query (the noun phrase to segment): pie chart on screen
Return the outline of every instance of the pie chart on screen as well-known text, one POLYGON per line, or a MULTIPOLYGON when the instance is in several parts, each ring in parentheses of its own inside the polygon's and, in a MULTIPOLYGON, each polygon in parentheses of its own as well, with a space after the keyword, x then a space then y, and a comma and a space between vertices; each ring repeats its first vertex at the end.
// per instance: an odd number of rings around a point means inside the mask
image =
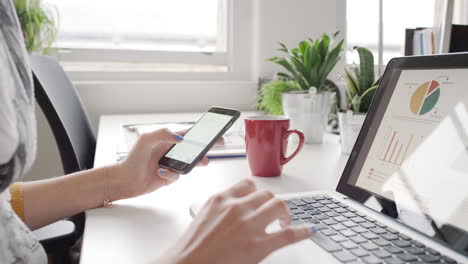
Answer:
POLYGON ((425 82, 419 86, 413 94, 411 98, 410 105, 410 109, 413 114, 418 115, 423 115, 431 111, 436 105, 440 96, 440 85, 437 81, 434 80, 425 82))

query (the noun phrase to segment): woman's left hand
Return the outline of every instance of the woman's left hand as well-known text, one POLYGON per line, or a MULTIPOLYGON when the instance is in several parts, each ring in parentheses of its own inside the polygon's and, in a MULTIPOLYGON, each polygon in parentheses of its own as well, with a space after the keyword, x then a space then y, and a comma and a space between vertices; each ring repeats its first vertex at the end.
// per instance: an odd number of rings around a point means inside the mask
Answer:
MULTIPOLYGON (((172 145, 182 142, 185 131, 173 133, 167 129, 160 129, 153 132, 141 135, 127 157, 122 161, 114 165, 109 168, 108 177, 109 185, 108 190, 108 194, 112 200, 124 199, 137 196, 148 193, 174 182, 178 179, 180 175, 174 172, 159 167, 159 161, 172 145)), ((207 157, 203 157, 198 164, 200 166, 206 166, 209 161, 207 157)), ((222 137, 216 144, 223 143, 222 137)))

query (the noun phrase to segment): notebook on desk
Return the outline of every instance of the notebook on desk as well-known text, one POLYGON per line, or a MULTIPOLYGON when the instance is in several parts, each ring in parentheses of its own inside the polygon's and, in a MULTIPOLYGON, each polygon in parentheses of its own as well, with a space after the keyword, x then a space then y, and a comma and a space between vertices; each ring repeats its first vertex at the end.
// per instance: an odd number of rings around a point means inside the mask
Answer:
MULTIPOLYGON (((159 129, 166 128, 174 132, 186 130, 193 126, 194 122, 190 121, 185 121, 181 122, 164 122, 158 123, 136 124, 123 124, 121 127, 121 141, 119 144, 116 156, 117 162, 127 156, 128 153, 137 140, 140 135, 145 133, 149 133, 159 129)), ((240 121, 235 123, 224 135, 224 144, 214 146, 207 154, 207 158, 222 158, 245 157, 246 153, 245 147, 243 122, 240 121)))

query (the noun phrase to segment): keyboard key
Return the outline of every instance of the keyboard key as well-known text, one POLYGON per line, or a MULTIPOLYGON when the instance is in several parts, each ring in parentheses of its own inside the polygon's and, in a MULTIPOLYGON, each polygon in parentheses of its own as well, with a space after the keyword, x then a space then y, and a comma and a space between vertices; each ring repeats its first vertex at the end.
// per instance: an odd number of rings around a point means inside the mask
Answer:
POLYGON ((334 242, 326 236, 320 233, 316 233, 311 239, 313 241, 323 248, 325 250, 328 252, 335 252, 340 251, 342 250, 340 246, 336 243, 334 242))
POLYGON ((365 263, 372 264, 378 264, 383 263, 380 259, 375 257, 376 256, 367 256, 369 257, 365 257, 362 259, 365 263))
POLYGON ((406 262, 411 262, 417 260, 416 256, 412 255, 414 254, 407 253, 403 253, 401 254, 397 254, 396 256, 400 259, 406 262))
POLYGON ((318 215, 322 213, 317 210, 313 209, 311 210, 307 210, 307 213, 311 215, 318 215))
POLYGON ((365 217, 367 215, 361 212, 356 212, 355 214, 361 217, 365 217))
POLYGON ((328 226, 327 226, 323 224, 319 224, 315 225, 315 228, 318 230, 328 229, 328 226))
POLYGON ((306 219, 306 222, 314 224, 320 224, 320 221, 316 219, 312 218, 308 219, 306 219))
POLYGON ((375 250, 379 248, 378 246, 370 242, 368 242, 360 244, 361 247, 369 251, 371 251, 375 250))
POLYGON ((331 225, 330 227, 337 231, 342 231, 340 230, 348 229, 346 227, 341 224, 333 224, 335 225, 331 225))
POLYGON ((343 208, 348 208, 349 206, 343 203, 339 202, 337 204, 343 208))
POLYGON ((330 217, 339 217, 340 215, 334 211, 329 211, 331 212, 326 212, 325 214, 330 217))
POLYGON ((361 223, 366 221, 364 218, 358 216, 350 218, 350 219, 356 223, 361 223))
POLYGON ((321 203, 323 205, 332 204, 333 202, 329 200, 320 200, 319 203, 321 203))
POLYGON ((299 220, 292 220, 291 225, 300 225, 306 223, 304 221, 297 219, 299 220))
POLYGON ((410 253, 417 255, 424 254, 425 252, 424 248, 413 247, 407 248, 404 249, 410 253))
POLYGON ((368 230, 360 226, 356 226, 358 227, 354 227, 350 229, 357 233, 363 233, 368 231, 368 230))
POLYGON ((321 232, 327 236, 335 235, 338 233, 334 230, 330 229, 325 229, 321 231, 321 232))
POLYGON ((376 250, 372 251, 372 255, 373 254, 379 258, 387 258, 392 256, 389 252, 385 250, 379 249, 380 250, 376 250))
POLYGON ((298 206, 299 208, 305 211, 314 209, 316 207, 311 206, 306 204, 307 205, 302 205, 298 206))
POLYGON ((334 217, 334 220, 339 222, 343 222, 349 220, 345 217, 341 216, 336 216, 338 217, 334 217))
POLYGON ((351 237, 356 235, 356 233, 350 230, 346 229, 345 230, 341 230, 340 232, 343 236, 347 237, 351 237))
POLYGON ((312 218, 312 216, 306 213, 300 213, 302 214, 297 214, 298 217, 302 219, 305 219, 312 218))
POLYGON ((361 258, 362 257, 367 256, 369 255, 369 251, 368 253, 367 251, 360 248, 356 248, 358 249, 354 249, 350 251, 350 252, 356 256, 361 258))
POLYGON ((437 251, 431 248, 426 248, 426 251, 433 255, 439 255, 441 254, 437 251))
POLYGON ((338 213, 344 213, 349 211, 343 208, 337 208, 333 210, 338 213))
POLYGON ((331 209, 335 209, 341 207, 339 205, 332 203, 331 204, 327 204, 326 206, 331 209))
POLYGON ((298 207, 296 205, 291 202, 287 201, 287 205, 290 210, 292 209, 296 209, 298 207))
POLYGON ((384 235, 383 233, 382 238, 389 240, 397 240, 398 238, 398 236, 394 234, 388 233, 385 234, 384 235))
POLYGON ((307 204, 303 201, 299 199, 290 199, 289 202, 290 202, 297 206, 304 205, 305 205, 307 204))
POLYGON ((324 214, 319 214, 321 215, 315 215, 315 217, 316 219, 321 220, 329 219, 329 216, 328 216, 324 214))
POLYGON ((312 203, 308 205, 312 207, 314 208, 321 207, 323 206, 323 205, 317 202, 316 203, 312 203))
POLYGON ((379 238, 380 237, 375 234, 370 232, 368 232, 360 234, 365 238, 370 240, 379 238))
POLYGON ((387 231, 393 234, 397 234, 400 233, 396 230, 392 228, 388 227, 387 228, 386 227, 387 231))
POLYGON ((349 239, 356 243, 364 243, 368 241, 369 240, 363 237, 358 235, 358 236, 349 237, 351 238, 349 239))
POLYGON ((343 225, 349 228, 357 226, 357 224, 355 222, 351 221, 347 220, 349 221, 342 222, 343 225))
POLYGON ((365 219, 370 222, 373 223, 377 222, 376 221, 376 220, 368 216, 366 216, 365 219))
POLYGON ((431 263, 438 262, 440 261, 440 256, 433 255, 429 255, 425 254, 427 255, 419 255, 419 258, 424 261, 431 263))
POLYGON ((324 206, 322 207, 315 208, 318 210, 323 213, 331 211, 332 210, 324 206))
POLYGON ((384 239, 381 238, 373 240, 373 242, 379 246, 383 247, 386 246, 387 246, 392 244, 388 241, 384 239))
POLYGON ((349 250, 352 249, 357 249, 358 247, 359 246, 355 243, 350 241, 346 241, 339 244, 344 248, 349 250))
POLYGON ((411 245, 412 244, 408 241, 404 240, 396 240, 392 241, 396 246, 405 248, 406 247, 410 247, 411 245))
POLYGON ((390 258, 386 258, 385 261, 388 264, 403 264, 406 263, 401 260, 397 258, 393 258, 394 257, 390 258))
POLYGON ((339 243, 339 242, 343 242, 347 240, 346 238, 340 235, 332 235, 334 236, 330 236, 330 240, 331 239, 336 242, 339 243))
POLYGON ((375 224, 365 221, 367 222, 364 222, 360 223, 361 226, 365 228, 371 228, 375 227, 375 224))
POLYGON ((303 197, 300 199, 306 203, 311 204, 309 203, 314 203, 317 201, 311 197, 303 197))
POLYGON ((344 263, 356 260, 356 257, 350 253, 346 251, 339 251, 341 252, 336 252, 332 254, 339 260, 344 263))
POLYGON ((403 253, 403 250, 401 248, 391 245, 389 246, 385 246, 384 249, 393 254, 403 253))
POLYGON ((379 222, 375 222, 376 225, 380 227, 384 228, 388 227, 384 224, 379 222))
POLYGON ((357 216, 353 213, 351 212, 347 212, 342 214, 343 216, 349 218, 357 216))
POLYGON ((290 210, 293 214, 297 214, 305 212, 301 209, 297 208, 296 209, 292 209, 290 210))
POLYGON ((387 233, 387 230, 379 227, 375 227, 375 228, 368 229, 372 232, 376 234, 383 234, 387 233))
POLYGON ((327 225, 331 225, 339 223, 332 219, 325 219, 327 220, 323 220, 322 222, 327 225))
POLYGON ((426 246, 424 244, 418 241, 414 240, 412 242, 413 245, 420 248, 424 248, 426 246))
POLYGON ((299 218, 297 216, 293 215, 291 219, 292 220, 298 220, 299 218))
MULTIPOLYGON (((404 240, 407 240, 408 241, 413 239, 411 238, 410 237, 403 234, 399 234, 399 237, 404 240)), ((398 233, 393 233, 396 234, 398 233)))

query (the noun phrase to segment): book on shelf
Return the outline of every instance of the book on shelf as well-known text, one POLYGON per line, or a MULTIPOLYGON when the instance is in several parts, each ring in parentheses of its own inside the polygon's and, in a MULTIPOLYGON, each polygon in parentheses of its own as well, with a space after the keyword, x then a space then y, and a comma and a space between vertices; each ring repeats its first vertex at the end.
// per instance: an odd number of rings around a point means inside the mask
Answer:
MULTIPOLYGON (((440 34, 433 28, 415 28, 411 29, 409 28, 405 30, 405 45, 404 52, 405 56, 418 55, 424 55, 439 54, 441 49, 440 34)), ((464 52, 468 51, 468 25, 451 25, 451 31, 449 47, 449 52, 464 52)))

